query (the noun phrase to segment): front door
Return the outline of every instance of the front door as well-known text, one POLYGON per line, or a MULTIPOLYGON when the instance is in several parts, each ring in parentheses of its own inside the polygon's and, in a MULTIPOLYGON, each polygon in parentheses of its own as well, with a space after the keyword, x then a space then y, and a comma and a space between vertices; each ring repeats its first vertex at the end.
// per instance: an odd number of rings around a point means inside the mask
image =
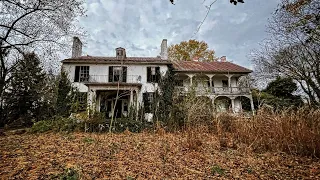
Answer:
MULTIPOLYGON (((121 118, 122 112, 122 100, 118 99, 115 107, 114 116, 116 118, 121 118)), ((114 102, 115 104, 115 99, 114 102)))

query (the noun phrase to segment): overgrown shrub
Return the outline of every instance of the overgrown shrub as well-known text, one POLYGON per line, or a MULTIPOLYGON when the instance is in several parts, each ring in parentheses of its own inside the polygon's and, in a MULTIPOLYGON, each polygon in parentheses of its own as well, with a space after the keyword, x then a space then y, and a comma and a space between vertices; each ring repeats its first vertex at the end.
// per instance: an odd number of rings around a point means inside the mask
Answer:
POLYGON ((61 132, 62 131, 67 132, 71 132, 77 129, 80 130, 82 125, 82 123, 80 122, 78 122, 74 119, 70 118, 66 118, 59 116, 55 117, 54 117, 48 120, 44 120, 36 122, 32 126, 30 131, 33 133, 41 133, 49 131, 61 132))
POLYGON ((133 132, 137 133, 140 132, 145 129, 147 129, 153 127, 153 123, 148 122, 144 120, 139 120, 137 121, 132 119, 126 118, 118 118, 120 119, 115 119, 113 123, 112 131, 115 132, 122 132, 126 130, 130 130, 128 131, 133 132))

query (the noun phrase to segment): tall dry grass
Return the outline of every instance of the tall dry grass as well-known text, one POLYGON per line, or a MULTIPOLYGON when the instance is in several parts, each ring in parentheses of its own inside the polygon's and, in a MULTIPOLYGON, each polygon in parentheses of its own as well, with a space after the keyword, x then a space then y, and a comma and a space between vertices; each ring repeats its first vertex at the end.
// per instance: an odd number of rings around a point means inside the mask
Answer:
POLYGON ((248 118, 244 116, 239 116, 235 117, 230 115, 225 114, 216 117, 217 133, 220 139, 222 145, 227 143, 223 141, 233 141, 233 143, 244 144, 251 149, 257 152, 274 151, 279 151, 297 155, 320 157, 320 109, 301 108, 297 110, 286 110, 279 112, 272 112, 261 109, 254 117, 248 118))

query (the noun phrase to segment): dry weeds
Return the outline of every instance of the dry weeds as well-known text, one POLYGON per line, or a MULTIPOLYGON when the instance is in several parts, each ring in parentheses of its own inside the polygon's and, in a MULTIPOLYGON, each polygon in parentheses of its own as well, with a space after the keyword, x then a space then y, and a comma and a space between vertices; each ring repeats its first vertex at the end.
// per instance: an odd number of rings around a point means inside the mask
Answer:
POLYGON ((13 135, 0 137, 0 175, 1 179, 49 179, 61 173, 68 168, 74 168, 80 175, 80 179, 211 179, 215 178, 228 179, 320 179, 320 161, 314 158, 301 157, 289 155, 282 153, 265 153, 261 154, 239 149, 226 148, 221 151, 219 138, 211 133, 199 132, 191 134, 185 133, 143 133, 135 134, 128 132, 120 134, 88 134, 84 133, 58 134, 53 133, 34 135, 13 135))

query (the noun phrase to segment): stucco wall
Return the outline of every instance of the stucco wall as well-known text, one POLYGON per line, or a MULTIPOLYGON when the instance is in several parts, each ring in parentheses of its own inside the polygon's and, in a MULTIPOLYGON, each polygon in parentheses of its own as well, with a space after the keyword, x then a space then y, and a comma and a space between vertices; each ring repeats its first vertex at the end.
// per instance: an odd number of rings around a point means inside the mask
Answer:
MULTIPOLYGON (((136 64, 132 65, 123 65, 127 67, 127 82, 130 83, 135 83, 137 82, 136 78, 137 76, 141 76, 141 81, 140 81, 142 85, 141 89, 141 93, 146 92, 154 92, 157 88, 158 87, 157 83, 147 83, 147 67, 154 67, 158 66, 160 67, 160 71, 162 75, 165 75, 168 69, 167 65, 143 65, 136 64)), ((99 80, 103 81, 108 82, 107 76, 109 75, 109 66, 116 66, 118 65, 97 64, 81 64, 81 66, 90 66, 89 75, 92 76, 99 76, 99 80)), ((78 88, 80 92, 88 92, 88 88, 83 83, 73 82, 74 81, 75 70, 75 66, 79 66, 79 64, 63 64, 63 67, 68 74, 68 76, 73 85, 78 88)))

